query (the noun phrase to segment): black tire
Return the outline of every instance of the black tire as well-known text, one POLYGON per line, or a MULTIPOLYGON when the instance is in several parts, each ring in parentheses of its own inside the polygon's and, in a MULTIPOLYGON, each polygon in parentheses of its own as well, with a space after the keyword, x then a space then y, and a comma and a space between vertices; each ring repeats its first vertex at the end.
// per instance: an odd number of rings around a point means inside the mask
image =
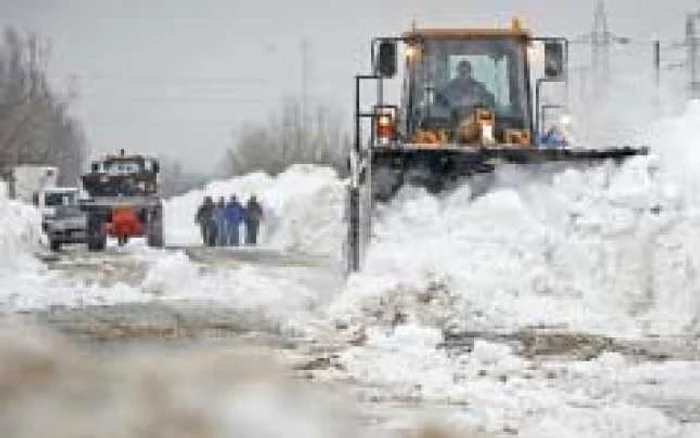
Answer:
POLYGON ((159 231, 151 230, 147 236, 147 246, 161 248, 164 246, 164 241, 162 227, 159 231))
POLYGON ((98 237, 89 239, 87 244, 88 246, 88 250, 96 252, 100 251, 104 251, 104 250, 106 246, 106 236, 101 236, 103 237, 98 237))
POLYGON ((147 245, 150 247, 162 248, 164 245, 162 207, 159 207, 150 212, 147 227, 147 245))
POLYGON ((87 246, 89 251, 97 252, 105 250, 107 237, 102 229, 105 219, 104 215, 100 210, 89 211, 88 215, 87 246))
POLYGON ((49 240, 49 246, 51 251, 54 252, 59 252, 61 248, 61 242, 56 240, 49 240))

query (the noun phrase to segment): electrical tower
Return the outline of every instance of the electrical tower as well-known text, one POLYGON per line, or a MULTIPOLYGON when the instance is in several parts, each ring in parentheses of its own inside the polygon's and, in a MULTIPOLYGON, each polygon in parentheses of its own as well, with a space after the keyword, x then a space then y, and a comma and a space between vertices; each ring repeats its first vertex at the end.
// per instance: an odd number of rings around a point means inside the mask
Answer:
POLYGON ((591 47, 591 69, 598 89, 601 84, 607 84, 610 76, 610 49, 612 38, 608 27, 608 23, 604 0, 599 0, 595 12, 592 31, 590 35, 591 47))
POLYGON ((687 53, 686 67, 688 71, 689 89, 689 95, 690 99, 700 99, 700 63, 698 51, 699 47, 700 37, 698 30, 700 18, 700 12, 687 14, 686 23, 686 31, 685 42, 687 53))
POLYGON ((572 40, 572 44, 590 44, 591 50, 591 64, 590 68, 591 84, 593 88, 592 93, 595 98, 602 97, 605 93, 605 88, 610 82, 611 63, 610 63, 612 47, 616 44, 629 44, 631 39, 616 35, 610 30, 604 0, 599 0, 595 9, 593 22, 591 32, 580 36, 572 40))

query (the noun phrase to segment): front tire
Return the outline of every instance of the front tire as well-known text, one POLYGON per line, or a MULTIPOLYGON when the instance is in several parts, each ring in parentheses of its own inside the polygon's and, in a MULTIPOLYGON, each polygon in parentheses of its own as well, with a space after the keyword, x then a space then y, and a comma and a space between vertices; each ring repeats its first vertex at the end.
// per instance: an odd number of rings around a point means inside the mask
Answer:
POLYGON ((105 250, 107 237, 103 228, 105 220, 105 216, 103 212, 99 211, 91 211, 88 216, 87 222, 88 226, 87 237, 87 246, 89 251, 101 251, 105 250))
POLYGON ((102 237, 97 237, 89 239, 87 244, 88 246, 88 250, 90 251, 97 252, 104 251, 104 250, 106 246, 106 236, 100 236, 102 237))
POLYGON ((151 212, 147 225, 147 245, 150 247, 162 248, 164 245, 162 207, 158 207, 151 212))

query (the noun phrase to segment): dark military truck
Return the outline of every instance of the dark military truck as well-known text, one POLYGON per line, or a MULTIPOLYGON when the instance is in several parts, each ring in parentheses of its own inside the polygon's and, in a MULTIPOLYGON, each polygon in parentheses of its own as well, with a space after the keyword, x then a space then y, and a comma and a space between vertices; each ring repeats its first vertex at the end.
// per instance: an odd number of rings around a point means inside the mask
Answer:
POLYGON ((125 244, 132 237, 145 237, 148 245, 154 247, 164 246, 163 229, 163 209, 159 181, 159 163, 156 159, 137 154, 127 155, 122 149, 118 155, 107 155, 100 161, 91 162, 90 171, 82 176, 83 189, 89 194, 89 200, 82 203, 82 208, 87 214, 87 239, 88 249, 92 251, 100 251, 104 249, 108 237, 116 238, 120 245, 125 244))

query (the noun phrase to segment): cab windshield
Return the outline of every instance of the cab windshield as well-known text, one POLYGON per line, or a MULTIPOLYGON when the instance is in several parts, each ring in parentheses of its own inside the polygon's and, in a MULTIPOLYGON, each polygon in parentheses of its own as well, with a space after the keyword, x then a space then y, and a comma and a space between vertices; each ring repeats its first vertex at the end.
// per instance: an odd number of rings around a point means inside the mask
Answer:
POLYGON ((118 160, 111 160, 103 162, 103 172, 110 174, 116 175, 123 174, 131 174, 138 173, 143 171, 143 164, 142 160, 130 160, 120 159, 118 160))
POLYGON ((501 38, 449 40, 440 39, 423 41, 419 53, 410 69, 407 98, 409 111, 407 115, 410 130, 453 126, 463 116, 477 107, 486 107, 494 111, 499 128, 527 129, 530 125, 527 91, 525 51, 519 38, 501 38))
POLYGON ((66 206, 70 206, 77 205, 77 192, 48 192, 44 194, 44 202, 45 206, 51 207, 66 206))

